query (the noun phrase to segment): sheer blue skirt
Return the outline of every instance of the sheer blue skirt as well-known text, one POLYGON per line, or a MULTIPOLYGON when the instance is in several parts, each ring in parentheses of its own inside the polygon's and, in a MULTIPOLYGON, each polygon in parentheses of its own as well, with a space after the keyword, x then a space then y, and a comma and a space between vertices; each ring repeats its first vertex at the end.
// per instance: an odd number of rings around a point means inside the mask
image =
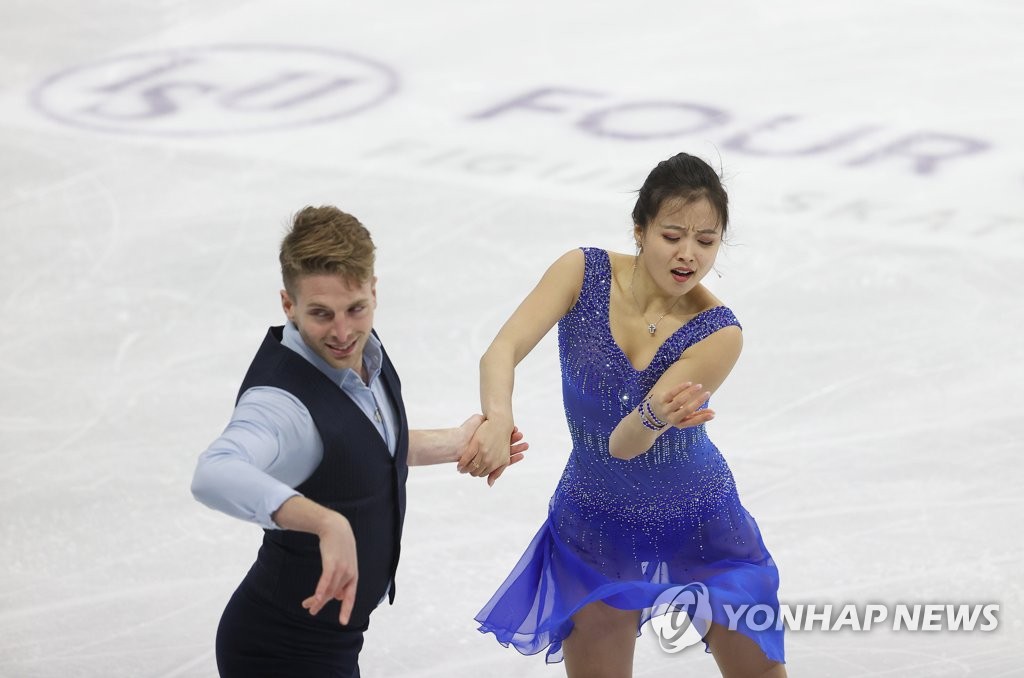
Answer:
POLYGON ((572 615, 595 600, 619 609, 640 611, 637 635, 651 616, 665 611, 654 602, 669 589, 700 583, 707 591, 711 619, 693 619, 695 627, 704 630, 710 621, 729 628, 730 612, 736 629, 754 640, 770 660, 784 662, 783 632, 777 623, 763 629, 766 613, 753 617, 735 614, 743 606, 768 606, 773 619, 778 620, 778 571, 761 539, 756 523, 737 500, 718 507, 700 520, 676 519, 672 525, 638 525, 609 519, 596 521, 594 515, 568 502, 559 502, 557 494, 548 517, 513 570, 476 618, 481 633, 493 633, 499 642, 530 656, 546 649, 547 663, 562 661, 561 643, 573 630, 572 615), (752 618, 755 628, 746 622, 752 618))

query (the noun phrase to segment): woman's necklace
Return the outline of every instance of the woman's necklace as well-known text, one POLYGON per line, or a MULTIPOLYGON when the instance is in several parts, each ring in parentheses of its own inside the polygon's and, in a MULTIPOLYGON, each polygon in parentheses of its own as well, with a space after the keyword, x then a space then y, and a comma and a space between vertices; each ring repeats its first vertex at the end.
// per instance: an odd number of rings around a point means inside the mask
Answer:
MULTIPOLYGON (((644 322, 647 322, 644 312, 635 294, 633 287, 633 283, 635 279, 637 265, 637 261, 635 258, 633 269, 629 286, 632 298, 644 322)), ((658 325, 665 316, 672 311, 683 295, 680 295, 673 303, 654 323, 648 323, 647 328, 650 335, 654 336, 658 325)))

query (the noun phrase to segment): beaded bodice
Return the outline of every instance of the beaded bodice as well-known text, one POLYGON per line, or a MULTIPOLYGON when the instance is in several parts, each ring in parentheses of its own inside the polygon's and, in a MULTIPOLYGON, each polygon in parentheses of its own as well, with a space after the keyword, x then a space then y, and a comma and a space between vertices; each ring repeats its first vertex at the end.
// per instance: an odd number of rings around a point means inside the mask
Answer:
POLYGON ((689 347, 728 325, 740 325, 731 311, 723 306, 702 311, 662 342, 649 366, 637 371, 612 337, 609 321, 609 304, 612 278, 609 256, 603 249, 585 248, 585 274, 579 301, 559 322, 558 331, 564 406, 574 447, 559 491, 576 497, 578 504, 613 503, 626 512, 637 511, 647 515, 667 499, 685 503, 712 499, 734 491, 731 473, 702 426, 665 431, 648 452, 628 461, 611 457, 608 452, 608 438, 621 419, 637 406, 665 371, 689 347))

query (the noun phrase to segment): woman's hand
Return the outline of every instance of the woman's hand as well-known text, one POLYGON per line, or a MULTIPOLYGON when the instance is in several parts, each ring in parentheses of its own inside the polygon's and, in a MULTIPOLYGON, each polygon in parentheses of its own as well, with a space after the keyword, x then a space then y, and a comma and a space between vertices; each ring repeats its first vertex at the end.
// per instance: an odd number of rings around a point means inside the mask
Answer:
POLYGON ((659 397, 651 397, 649 404, 659 422, 651 422, 656 424, 660 422, 678 428, 687 428, 701 425, 713 419, 715 415, 713 409, 698 409, 707 402, 712 393, 702 390, 702 385, 685 382, 670 389, 659 397))
POLYGON ((506 467, 521 460, 530 444, 523 442, 524 435, 513 424, 490 420, 484 420, 476 430, 458 464, 459 473, 468 473, 474 477, 488 477, 488 485, 493 485, 506 467))

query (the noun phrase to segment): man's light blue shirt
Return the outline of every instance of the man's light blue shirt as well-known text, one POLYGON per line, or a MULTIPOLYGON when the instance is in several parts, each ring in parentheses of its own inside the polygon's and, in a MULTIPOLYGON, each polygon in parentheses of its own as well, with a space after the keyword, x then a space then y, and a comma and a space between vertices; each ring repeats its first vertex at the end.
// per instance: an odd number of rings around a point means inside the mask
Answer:
MULTIPOLYGON (((279 388, 260 386, 247 389, 239 400, 224 432, 200 455, 192 484, 193 496, 203 504, 238 518, 257 523, 268 529, 279 529, 270 516, 290 497, 300 495, 293 489, 309 478, 324 456, 322 439, 306 407, 292 394, 279 388)), ((315 366, 343 391, 375 426, 393 456, 396 450, 397 416, 380 377, 383 355, 381 343, 373 334, 369 336, 363 351, 363 363, 368 375, 368 386, 352 368, 333 368, 307 345, 291 322, 284 326, 282 345, 296 352, 315 366)))

